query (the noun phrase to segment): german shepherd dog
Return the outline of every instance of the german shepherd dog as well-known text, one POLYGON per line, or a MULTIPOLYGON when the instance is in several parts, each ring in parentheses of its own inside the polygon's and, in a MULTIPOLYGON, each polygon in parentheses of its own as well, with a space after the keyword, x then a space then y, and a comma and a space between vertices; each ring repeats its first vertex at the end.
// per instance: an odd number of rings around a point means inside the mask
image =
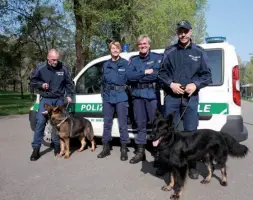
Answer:
POLYGON ((81 143, 81 147, 76 151, 80 152, 83 151, 86 145, 86 138, 90 141, 92 146, 91 149, 92 152, 95 151, 95 147, 94 134, 92 125, 90 121, 82 117, 74 116, 70 116, 64 105, 55 107, 51 105, 45 104, 44 106, 47 110, 48 111, 48 115, 51 125, 57 129, 57 134, 59 135, 60 139, 60 146, 61 152, 57 155, 60 157, 64 155, 62 154, 65 154, 64 158, 66 159, 69 158, 70 154, 70 138, 78 137, 81 143), (66 152, 65 150, 66 147, 66 152))
POLYGON ((169 191, 174 189, 174 194, 169 198, 176 200, 178 200, 182 194, 182 190, 185 183, 188 166, 189 161, 196 160, 201 160, 207 165, 208 171, 208 175, 201 182, 202 184, 206 184, 210 182, 214 168, 214 160, 221 168, 221 174, 222 176, 220 185, 227 186, 227 181, 226 164, 228 156, 242 158, 246 156, 248 152, 248 148, 244 145, 238 143, 234 138, 227 134, 207 129, 198 130, 192 133, 176 132, 173 126, 173 118, 175 113, 171 114, 167 119, 158 111, 156 111, 155 119, 153 125, 153 146, 155 146, 159 152, 161 161, 166 164, 170 172, 170 183, 162 187, 162 191, 169 191))

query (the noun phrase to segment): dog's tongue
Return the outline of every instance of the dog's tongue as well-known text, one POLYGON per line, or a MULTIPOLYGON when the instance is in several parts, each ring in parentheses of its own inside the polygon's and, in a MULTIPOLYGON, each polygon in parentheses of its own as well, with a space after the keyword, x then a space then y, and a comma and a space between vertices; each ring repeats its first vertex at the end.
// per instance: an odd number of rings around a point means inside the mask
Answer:
POLYGON ((159 139, 155 141, 153 141, 153 146, 156 147, 157 147, 159 143, 159 139))

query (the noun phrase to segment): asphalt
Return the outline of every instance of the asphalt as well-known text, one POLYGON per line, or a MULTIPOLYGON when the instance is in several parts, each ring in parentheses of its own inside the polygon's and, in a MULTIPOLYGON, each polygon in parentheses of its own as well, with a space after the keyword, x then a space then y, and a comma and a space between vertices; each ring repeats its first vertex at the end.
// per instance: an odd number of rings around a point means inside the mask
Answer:
MULTIPOLYGON (((102 145, 98 145, 95 152, 91 152, 89 148, 82 152, 73 152, 69 160, 59 159, 53 156, 53 152, 46 147, 42 146, 43 155, 37 162, 30 162, 32 132, 29 126, 27 114, 20 116, 0 117, 0 200, 80 200, 145 200, 168 199, 173 192, 165 192, 160 189, 168 180, 168 175, 161 177, 154 176, 153 158, 149 152, 147 152, 147 161, 142 163, 131 165, 128 161, 124 162, 120 161, 120 152, 119 145, 114 146, 110 156, 103 159, 97 159, 97 155, 101 150, 102 145)), ((227 171, 228 175, 228 187, 222 187, 214 176, 209 185, 201 185, 202 176, 197 180, 188 179, 181 200, 215 200, 219 199, 226 200, 253 200, 253 157, 251 151, 245 159, 237 159, 229 158, 227 171)), ((253 120, 252 116, 253 110, 253 104, 248 102, 243 102, 242 107, 244 122, 249 132, 249 137, 244 143, 251 149, 253 149, 253 120)), ((215 176, 221 177, 220 171, 216 169, 215 176)), ((133 148, 130 148, 129 157, 133 157, 133 148)))

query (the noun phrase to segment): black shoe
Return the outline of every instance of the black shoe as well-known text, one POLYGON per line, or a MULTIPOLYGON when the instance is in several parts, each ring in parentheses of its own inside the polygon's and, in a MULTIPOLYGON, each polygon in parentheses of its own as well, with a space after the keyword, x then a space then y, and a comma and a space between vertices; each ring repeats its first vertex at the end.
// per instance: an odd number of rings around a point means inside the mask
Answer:
POLYGON ((188 174, 189 178, 194 179, 198 179, 199 177, 199 173, 196 169, 192 168, 190 170, 189 168, 189 173, 188 174))
POLYGON ((121 156, 120 157, 121 161, 125 161, 128 160, 128 156, 127 153, 128 151, 127 144, 122 144, 121 147, 120 152, 121 150, 121 156))
POLYGON ((197 163, 195 159, 194 161, 189 161, 188 166, 189 170, 188 174, 189 178, 194 179, 198 179, 199 177, 199 173, 196 168, 197 163))
POLYGON ((39 159, 40 157, 40 148, 34 148, 32 154, 31 153, 30 159, 31 161, 35 161, 39 159))
POLYGON ((61 150, 60 151, 60 146, 55 146, 54 150, 54 154, 55 156, 59 154, 61 150))
POLYGON ((145 145, 139 145, 138 144, 136 153, 135 155, 130 161, 131 164, 135 164, 141 161, 145 161, 146 160, 145 149, 145 145))
POLYGON ((103 158, 109 155, 110 155, 110 149, 111 151, 110 144, 108 143, 104 143, 103 145, 103 149, 101 153, 99 154, 98 154, 97 158, 103 158))

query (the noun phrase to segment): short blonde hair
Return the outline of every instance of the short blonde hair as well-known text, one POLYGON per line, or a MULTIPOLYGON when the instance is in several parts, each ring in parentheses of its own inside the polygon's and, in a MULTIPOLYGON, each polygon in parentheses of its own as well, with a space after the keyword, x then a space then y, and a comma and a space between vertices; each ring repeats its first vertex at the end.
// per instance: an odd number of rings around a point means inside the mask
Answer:
POLYGON ((150 37, 146 34, 144 34, 140 35, 137 39, 137 44, 138 46, 139 42, 145 38, 147 38, 149 45, 151 42, 151 41, 150 37))
POLYGON ((120 42, 116 41, 111 41, 113 42, 110 42, 109 46, 109 50, 111 50, 112 45, 114 45, 119 49, 120 49, 121 52, 122 48, 121 50, 121 46, 120 42))

